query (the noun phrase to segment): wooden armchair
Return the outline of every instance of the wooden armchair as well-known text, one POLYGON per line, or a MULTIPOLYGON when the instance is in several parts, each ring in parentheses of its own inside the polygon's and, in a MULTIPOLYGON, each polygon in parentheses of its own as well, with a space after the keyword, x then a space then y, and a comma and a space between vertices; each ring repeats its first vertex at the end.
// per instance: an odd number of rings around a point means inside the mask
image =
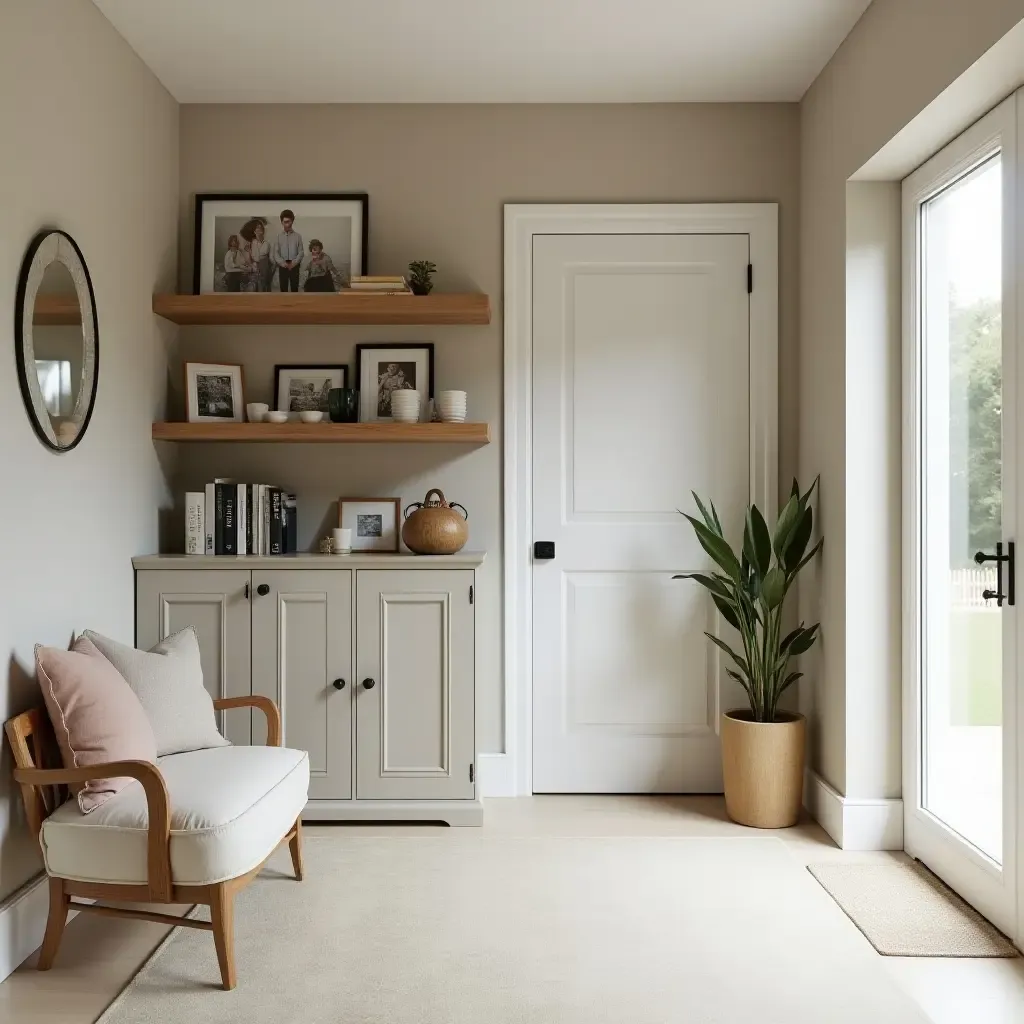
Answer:
MULTIPOLYGON (((143 761, 122 761, 75 768, 51 767, 62 762, 45 708, 35 708, 6 721, 5 729, 14 754, 14 777, 20 786, 30 828, 40 842, 49 878, 49 913, 37 969, 50 970, 58 950, 69 910, 118 916, 212 931, 224 989, 232 989, 236 984, 233 929, 233 897, 257 875, 278 844, 288 841, 295 878, 302 880, 301 806, 302 772, 308 790, 308 760, 304 754, 280 748, 281 721, 277 706, 268 698, 256 695, 214 700, 215 710, 250 707, 264 711, 268 726, 266 748, 224 747, 162 757, 159 766, 143 761), (188 843, 190 827, 176 828, 176 812, 187 810, 196 769, 179 760, 203 755, 204 765, 215 763, 226 771, 207 772, 203 786, 208 803, 210 786, 252 776, 253 751, 265 752, 260 778, 291 777, 292 801, 282 835, 273 829, 273 815, 281 816, 280 796, 272 808, 260 808, 262 793, 254 787, 250 817, 255 816, 259 836, 279 836, 268 849, 266 839, 249 841, 245 832, 235 836, 235 860, 244 855, 247 869, 233 877, 204 880, 194 852, 187 868, 193 877, 179 878, 174 865, 174 843, 188 843), (76 826, 75 841, 86 853, 91 825, 104 832, 103 863, 108 864, 111 835, 124 833, 137 844, 145 831, 145 881, 129 877, 97 881, 95 865, 79 873, 74 863, 75 847, 60 850, 59 865, 53 864, 57 851, 61 815, 76 826), (74 802, 68 803, 69 787, 95 778, 129 777, 140 781, 145 796, 145 822, 127 826, 118 819, 127 789, 88 815, 81 814, 74 802), (150 911, 72 900, 74 896, 97 901, 124 901, 163 904, 203 904, 210 907, 210 922, 150 911), (46 830, 53 826, 52 850, 46 830)), ((126 848, 121 864, 129 863, 133 851, 126 848)), ((188 862, 189 849, 182 846, 180 860, 188 862)), ((142 809, 136 806, 133 821, 138 822, 142 809)), ((109 873, 117 874, 117 856, 109 873)))

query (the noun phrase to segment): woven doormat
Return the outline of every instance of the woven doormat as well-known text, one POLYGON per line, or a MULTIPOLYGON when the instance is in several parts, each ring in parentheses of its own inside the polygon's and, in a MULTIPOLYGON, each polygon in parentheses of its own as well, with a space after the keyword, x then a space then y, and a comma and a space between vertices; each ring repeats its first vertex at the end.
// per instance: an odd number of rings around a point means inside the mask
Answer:
POLYGON ((972 958, 1009 958, 1018 956, 1017 950, 1000 932, 922 865, 913 861, 894 860, 886 863, 820 863, 808 865, 808 871, 830 895, 879 953, 886 956, 972 958))

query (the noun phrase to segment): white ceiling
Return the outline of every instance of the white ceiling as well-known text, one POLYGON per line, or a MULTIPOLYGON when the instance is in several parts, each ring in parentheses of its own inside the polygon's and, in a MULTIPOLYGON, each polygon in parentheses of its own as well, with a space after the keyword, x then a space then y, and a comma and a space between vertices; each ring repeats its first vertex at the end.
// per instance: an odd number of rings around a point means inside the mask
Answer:
POLYGON ((93 0, 179 102, 553 102, 798 101, 869 4, 870 0, 93 0))

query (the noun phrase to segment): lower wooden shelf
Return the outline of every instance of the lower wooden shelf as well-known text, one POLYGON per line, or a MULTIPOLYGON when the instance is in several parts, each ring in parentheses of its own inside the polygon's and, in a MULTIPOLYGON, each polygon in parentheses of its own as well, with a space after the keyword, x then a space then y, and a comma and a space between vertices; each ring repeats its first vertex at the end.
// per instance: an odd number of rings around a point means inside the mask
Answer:
POLYGON ((260 423, 207 423, 157 422, 152 425, 153 440, 181 442, 318 443, 430 443, 484 445, 490 442, 489 424, 484 423, 417 423, 411 424, 391 422, 309 424, 298 422, 282 424, 260 423))

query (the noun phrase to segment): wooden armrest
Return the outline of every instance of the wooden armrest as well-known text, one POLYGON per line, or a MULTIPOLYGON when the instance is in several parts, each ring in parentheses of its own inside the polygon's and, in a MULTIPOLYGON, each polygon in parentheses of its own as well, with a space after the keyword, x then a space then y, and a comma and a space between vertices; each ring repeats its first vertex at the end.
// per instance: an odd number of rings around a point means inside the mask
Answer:
POLYGON ((219 711, 232 708, 251 707, 263 710, 267 720, 267 746, 281 746, 281 719, 279 710, 275 702, 266 696, 258 695, 213 699, 214 709, 219 711))
POLYGON ((73 768, 51 769, 15 768, 14 780, 24 786, 75 785, 98 779, 128 777, 138 780, 144 788, 148 810, 147 866, 150 897, 152 902, 169 902, 172 894, 172 880, 169 856, 170 802, 165 782, 157 766, 147 761, 127 760, 73 768))

